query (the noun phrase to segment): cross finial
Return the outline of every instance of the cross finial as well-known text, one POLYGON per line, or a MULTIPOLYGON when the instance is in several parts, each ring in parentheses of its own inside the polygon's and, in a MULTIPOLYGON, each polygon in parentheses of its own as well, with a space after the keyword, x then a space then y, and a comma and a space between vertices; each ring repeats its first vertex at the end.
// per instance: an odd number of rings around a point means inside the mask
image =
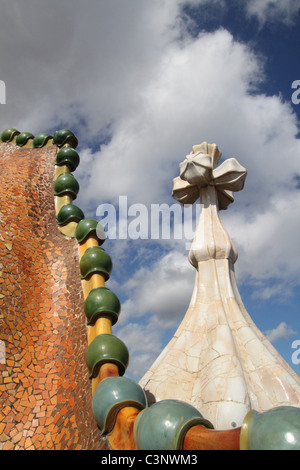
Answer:
POLYGON ((216 144, 210 144, 203 142, 202 144, 193 146, 193 150, 180 165, 180 176, 173 180, 173 191, 172 196, 183 204, 193 204, 198 198, 200 189, 209 185, 215 187, 217 192, 219 207, 220 210, 227 209, 228 205, 234 201, 232 191, 239 191, 243 189, 247 172, 245 168, 241 166, 235 158, 230 158, 226 160, 218 167, 217 166, 222 154, 216 144))

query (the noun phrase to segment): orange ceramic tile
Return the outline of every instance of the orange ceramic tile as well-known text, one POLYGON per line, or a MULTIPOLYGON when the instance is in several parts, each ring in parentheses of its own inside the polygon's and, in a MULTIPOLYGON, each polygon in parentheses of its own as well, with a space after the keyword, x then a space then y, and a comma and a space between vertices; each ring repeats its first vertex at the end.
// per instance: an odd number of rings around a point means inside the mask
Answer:
POLYGON ((12 144, 0 143, 0 182, 1 186, 0 203, 1 207, 0 234, 1 273, 0 280, 0 341, 5 344, 5 364, 0 364, 0 446, 3 450, 24 449, 102 449, 107 447, 101 438, 92 413, 90 386, 85 360, 86 345, 86 319, 84 313, 84 302, 80 277, 78 245, 76 240, 63 236, 58 228, 55 213, 53 189, 53 176, 57 149, 55 145, 38 149, 23 148, 12 144))

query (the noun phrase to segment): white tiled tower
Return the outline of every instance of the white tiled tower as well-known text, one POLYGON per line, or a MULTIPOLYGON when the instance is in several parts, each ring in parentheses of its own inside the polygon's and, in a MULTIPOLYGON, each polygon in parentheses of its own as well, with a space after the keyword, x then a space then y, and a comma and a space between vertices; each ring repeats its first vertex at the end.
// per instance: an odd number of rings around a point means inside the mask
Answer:
POLYGON ((217 168, 221 153, 216 145, 204 143, 194 147, 192 151, 180 165, 180 176, 173 181, 173 196, 184 205, 194 203, 200 196, 201 212, 199 224, 189 254, 189 260, 196 270, 195 285, 190 305, 183 320, 173 338, 141 380, 140 385, 153 395, 156 401, 169 398, 185 401, 197 408, 205 418, 212 422, 216 429, 227 429, 241 425, 245 416, 251 408, 261 412, 280 405, 300 406, 300 381, 298 377, 256 326, 247 312, 240 297, 235 277, 234 266, 238 254, 219 217, 219 209, 225 209, 233 201, 232 192, 243 189, 247 171, 233 158, 225 161, 217 168))

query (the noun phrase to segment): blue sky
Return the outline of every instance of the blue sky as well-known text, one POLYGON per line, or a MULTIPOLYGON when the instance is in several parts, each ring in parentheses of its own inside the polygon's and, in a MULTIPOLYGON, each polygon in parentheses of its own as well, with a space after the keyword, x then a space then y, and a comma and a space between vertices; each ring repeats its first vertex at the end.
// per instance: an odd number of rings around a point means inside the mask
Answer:
MULTIPOLYGON (((139 204, 150 210, 152 204, 171 204, 172 179, 179 174, 179 164, 194 145, 206 140, 217 143, 225 158, 234 157, 249 170, 244 190, 236 194, 235 201, 221 217, 239 252, 236 270, 240 292, 248 311, 259 328, 268 335, 280 353, 299 374, 300 365, 292 363, 292 343, 300 339, 299 298, 300 270, 299 242, 300 224, 299 162, 300 156, 299 126, 300 104, 292 103, 292 83, 300 78, 299 44, 300 28, 300 0, 189 0, 90 0, 86 1, 2 0, 0 23, 0 79, 6 83, 6 104, 0 104, 0 128, 15 127, 22 131, 54 133, 58 129, 68 127, 78 136, 81 162, 75 174, 80 184, 80 194, 76 201, 88 217, 95 217, 98 206, 108 202, 118 209, 119 196, 127 196, 128 205, 139 204)), ((128 346, 131 358, 128 374, 137 379, 147 370, 178 326, 187 308, 193 287, 194 269, 188 263, 184 240, 121 239, 105 241, 105 247, 113 259, 114 269, 108 285, 122 300, 122 313, 114 331, 128 346)))

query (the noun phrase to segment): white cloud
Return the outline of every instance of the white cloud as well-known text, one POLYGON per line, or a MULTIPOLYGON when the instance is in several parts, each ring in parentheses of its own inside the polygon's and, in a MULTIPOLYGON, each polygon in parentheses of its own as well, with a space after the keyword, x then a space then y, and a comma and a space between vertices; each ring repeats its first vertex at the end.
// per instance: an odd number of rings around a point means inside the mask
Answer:
POLYGON ((299 0, 248 0, 246 3, 246 8, 250 16, 256 16, 261 23, 265 23, 267 21, 279 21, 288 24, 292 23, 298 13, 300 8, 300 4, 299 0))
MULTIPOLYGON (((56 126, 61 122, 67 122, 70 128, 78 128, 80 141, 104 134, 124 115, 130 116, 139 104, 139 90, 142 84, 149 79, 165 48, 181 34, 182 23, 178 16, 183 0, 121 0, 89 0, 88 5, 82 1, 78 1, 74 4, 68 0, 54 0, 50 3, 44 0, 29 0, 25 3, 20 0, 4 0, 0 20, 0 42, 6 46, 0 48, 1 70, 1 78, 7 85, 7 105, 5 109, 5 119, 0 118, 2 128, 6 128, 12 122, 22 130, 29 130, 34 133, 56 126)), ((198 0, 192 3, 204 3, 209 0, 198 0)))
POLYGON ((147 324, 130 323, 130 322, 117 330, 117 335, 126 345, 129 351, 130 355, 129 368, 126 370, 126 374, 135 378, 141 377, 159 354, 163 346, 159 327, 154 318, 151 318, 147 324))
POLYGON ((1 73, 8 86, 8 104, 18 103, 17 113, 13 106, 6 106, 6 119, 12 118, 33 131, 40 131, 40 126, 49 126, 50 119, 55 126, 60 119, 69 121, 71 125, 77 125, 79 117, 90 120, 84 132, 92 135, 113 121, 120 113, 129 112, 135 99, 134 90, 146 78, 161 49, 173 36, 172 30, 167 27, 174 23, 178 9, 178 2, 174 2, 174 8, 170 8, 170 2, 124 1, 103 1, 89 0, 89 4, 78 1, 75 5, 65 0, 52 2, 29 0, 25 3, 17 0, 12 0, 3 7, 0 22, 0 33, 1 43, 5 43, 7 47, 1 49, 1 73))
POLYGON ((122 307, 126 317, 126 323, 131 317, 140 318, 150 312, 158 318, 164 329, 175 326, 183 315, 187 309, 192 292, 195 275, 195 270, 190 264, 187 257, 188 252, 182 253, 175 251, 171 251, 166 255, 153 262, 148 266, 146 265, 137 270, 129 280, 123 284, 122 289, 126 291, 129 299, 122 307))
POLYGON ((271 330, 265 332, 265 334, 268 340, 273 344, 280 339, 283 339, 288 340, 290 336, 297 335, 297 332, 295 331, 289 326, 284 322, 281 322, 277 327, 271 330))
POLYGON ((136 202, 163 202, 171 192, 172 177, 178 173, 178 164, 190 150, 192 145, 206 139, 215 140, 226 146, 238 136, 240 140, 244 137, 248 140, 250 112, 259 110, 264 104, 247 102, 247 91, 260 77, 260 64, 246 47, 236 43, 228 32, 222 30, 213 34, 202 35, 196 40, 181 44, 172 44, 163 51, 150 76, 136 91, 140 99, 133 113, 122 115, 116 124, 111 142, 94 155, 93 167, 87 197, 94 198, 99 191, 98 174, 108 175, 102 181, 100 190, 110 200, 121 194, 129 195, 136 202), (172 176, 171 167, 176 172, 172 176))
MULTIPOLYGON (((297 234, 299 230, 298 218, 294 216, 300 202, 293 178, 299 170, 300 141, 296 139, 297 129, 297 120, 290 104, 282 102, 278 96, 267 97, 261 94, 249 94, 249 89, 263 78, 261 63, 247 47, 236 42, 227 31, 222 30, 211 34, 204 34, 183 44, 172 44, 161 55, 161 59, 151 77, 139 88, 140 104, 133 115, 120 117, 110 144, 102 146, 101 151, 95 153, 88 169, 91 175, 88 188, 83 197, 84 204, 91 206, 91 200, 117 200, 120 194, 127 194, 130 202, 158 203, 171 202, 172 178, 178 175, 178 164, 190 150, 192 145, 207 139, 218 143, 225 156, 234 156, 247 168, 248 174, 244 191, 236 196, 237 202, 222 216, 226 220, 229 233, 237 241, 243 261, 239 271, 244 279, 250 276, 261 281, 272 278, 281 279, 286 287, 292 278, 299 279, 300 264, 297 255, 297 234)), ((269 289, 258 294, 265 298, 276 292, 269 289)), ((87 173, 87 168, 83 165, 81 171, 87 173)))
POLYGON ((235 241, 240 255, 237 264, 240 282, 247 280, 253 281, 254 289, 254 297, 268 299, 275 297, 285 298, 291 295, 295 287, 299 285, 300 271, 299 244, 300 222, 297 216, 300 210, 300 195, 299 190, 279 191, 270 198, 269 203, 264 209, 260 210, 258 200, 258 211, 255 213, 255 207, 240 213, 236 216, 232 213, 226 220, 226 226, 230 227, 228 231, 235 241))

